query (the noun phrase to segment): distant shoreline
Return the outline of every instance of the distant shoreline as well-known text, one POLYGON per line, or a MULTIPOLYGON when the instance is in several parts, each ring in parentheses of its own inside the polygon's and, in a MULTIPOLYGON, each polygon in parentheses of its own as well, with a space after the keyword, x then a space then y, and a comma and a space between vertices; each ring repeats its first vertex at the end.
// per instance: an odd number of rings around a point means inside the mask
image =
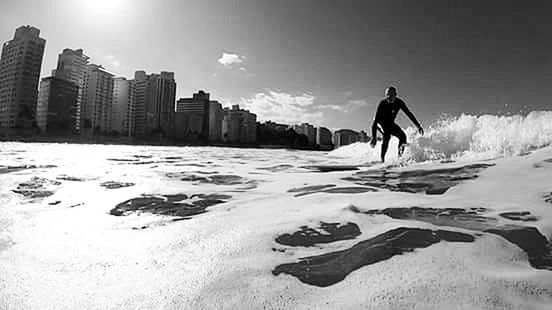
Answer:
POLYGON ((174 146, 178 147, 195 146, 206 146, 219 147, 242 148, 269 149, 286 149, 312 151, 329 151, 331 150, 312 147, 297 147, 273 144, 252 144, 246 145, 238 144, 216 143, 192 142, 153 141, 151 140, 138 140, 128 137, 95 137, 91 138, 77 137, 55 137, 36 136, 32 137, 0 137, 0 142, 42 143, 56 143, 79 144, 91 144, 114 145, 154 146, 174 146))

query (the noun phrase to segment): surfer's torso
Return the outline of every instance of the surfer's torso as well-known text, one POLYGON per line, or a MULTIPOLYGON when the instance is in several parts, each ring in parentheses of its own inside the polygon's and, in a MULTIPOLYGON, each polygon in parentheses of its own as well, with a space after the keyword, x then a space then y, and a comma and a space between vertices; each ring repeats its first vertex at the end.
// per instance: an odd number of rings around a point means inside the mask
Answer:
POLYGON ((379 104, 377 109, 375 121, 380 124, 384 127, 390 126, 395 123, 396 117, 399 111, 405 107, 405 102, 399 98, 395 98, 393 103, 387 101, 387 99, 383 99, 379 104))

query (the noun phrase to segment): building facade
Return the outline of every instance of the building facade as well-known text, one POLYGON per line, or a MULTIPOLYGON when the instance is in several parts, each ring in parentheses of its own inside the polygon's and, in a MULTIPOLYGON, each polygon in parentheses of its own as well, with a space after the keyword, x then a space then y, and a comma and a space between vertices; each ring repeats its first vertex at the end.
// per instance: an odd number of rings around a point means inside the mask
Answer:
POLYGON ((133 102, 132 107, 134 123, 133 123, 132 134, 137 137, 146 137, 156 133, 160 133, 171 138, 174 134, 176 85, 173 72, 162 72, 159 74, 152 74, 148 75, 145 71, 136 71, 133 82, 133 102))
MULTIPOLYGON (((177 139, 182 140, 194 141, 199 140, 208 140, 210 135, 209 134, 210 124, 209 120, 211 103, 209 93, 202 91, 193 94, 192 98, 182 98, 178 100, 176 105, 175 128, 175 135, 177 139)), ((212 125, 216 128, 216 123, 212 125)))
POLYGON ((329 149, 333 148, 332 138, 332 134, 330 130, 324 127, 318 127, 316 131, 316 143, 320 148, 325 149, 329 149))
POLYGON ((301 123, 303 124, 295 125, 292 127, 296 133, 305 135, 308 139, 309 144, 314 146, 316 143, 316 129, 313 125, 306 123, 301 123))
POLYGON ((337 148, 341 146, 348 145, 357 142, 359 142, 360 138, 359 137, 359 133, 353 130, 347 129, 341 129, 334 132, 334 146, 337 148))
POLYGON ((73 50, 71 49, 64 49, 60 55, 59 53, 58 59, 57 68, 52 71, 52 76, 61 79, 72 82, 78 86, 77 105, 77 122, 75 125, 75 131, 80 132, 80 118, 82 101, 83 89, 87 70, 87 66, 89 62, 89 57, 85 55, 82 49, 73 50))
POLYGON ((104 70, 101 66, 93 64, 87 65, 82 94, 81 111, 81 126, 80 131, 87 136, 94 135, 111 134, 111 123, 113 96, 114 79, 112 74, 104 70))
POLYGON ((234 144, 252 144, 256 143, 257 126, 255 114, 251 113, 247 110, 243 110, 239 108, 239 105, 233 105, 231 109, 227 108, 223 109, 224 114, 222 124, 222 138, 224 142, 234 144))
POLYGON ((208 119, 209 125, 208 142, 222 142, 222 125, 224 117, 224 111, 221 104, 217 101, 209 101, 209 114, 208 119))
POLYGON ((23 26, 16 29, 13 39, 3 44, 0 62, 0 132, 4 129, 29 129, 36 125, 35 117, 38 92, 38 88, 45 43, 46 41, 40 37, 40 30, 31 26, 23 26))
POLYGON ((133 83, 125 78, 123 77, 114 78, 112 111, 111 124, 111 131, 119 135, 129 136, 130 134, 132 112, 131 108, 132 104, 133 88, 133 83))
POLYGON ((76 133, 76 124, 78 120, 77 108, 78 86, 72 82, 54 77, 48 77, 41 80, 40 85, 37 103, 37 111, 36 116, 37 124, 42 133, 67 135, 76 133))

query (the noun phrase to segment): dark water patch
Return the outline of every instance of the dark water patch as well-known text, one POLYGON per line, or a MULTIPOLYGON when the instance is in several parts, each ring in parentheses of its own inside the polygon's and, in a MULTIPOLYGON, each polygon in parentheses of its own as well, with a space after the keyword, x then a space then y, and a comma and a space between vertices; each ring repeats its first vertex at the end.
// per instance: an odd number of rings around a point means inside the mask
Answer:
POLYGON ((148 159, 154 157, 151 155, 131 155, 135 158, 144 158, 148 159))
POLYGON ((162 159, 171 160, 182 160, 185 158, 178 156, 171 156, 169 157, 165 157, 162 159))
POLYGON ((237 175, 224 175, 220 174, 218 175, 213 175, 208 177, 208 183, 212 183, 218 185, 236 185, 240 184, 245 183, 244 181, 245 179, 237 175))
POLYGON ((197 170, 195 171, 174 172, 171 172, 165 173, 165 176, 169 178, 180 178, 184 181, 195 181, 194 177, 195 178, 205 178, 202 176, 197 176, 194 174, 210 175, 215 174, 219 174, 219 172, 215 171, 205 171, 197 170))
POLYGON ((525 222, 538 221, 537 217, 530 214, 530 212, 526 211, 521 211, 519 212, 510 212, 500 213, 499 215, 504 218, 515 221, 521 221, 525 222))
POLYGON ((301 226, 299 230, 291 234, 287 233, 279 236, 274 240, 279 244, 291 246, 301 246, 308 247, 323 243, 331 243, 337 241, 354 239, 361 234, 359 227, 354 223, 349 222, 345 224, 335 223, 329 223, 321 222, 319 228, 311 228, 307 226, 301 226))
POLYGON ((545 166, 547 166, 552 163, 552 158, 548 158, 550 159, 546 159, 540 162, 533 164, 533 167, 536 168, 541 168, 545 166))
POLYGON ((477 178, 480 171, 489 167, 494 166, 494 164, 474 164, 461 167, 439 169, 423 170, 396 171, 381 169, 358 172, 350 177, 343 178, 343 180, 350 181, 359 185, 368 186, 395 191, 413 193, 419 193, 423 192, 429 195, 439 195, 443 194, 451 187, 458 185, 460 182, 477 178))
POLYGON ((11 190, 15 193, 20 194, 28 198, 41 198, 48 197, 54 194, 52 187, 61 185, 61 182, 34 176, 29 181, 19 184, 16 190, 11 190))
POLYGON ((102 183, 99 185, 108 189, 117 189, 125 187, 130 187, 135 185, 135 183, 129 182, 123 182, 111 181, 107 181, 102 183))
POLYGON ((20 165, 18 166, 0 166, 0 174, 4 174, 14 172, 31 169, 53 168, 57 167, 58 166, 52 165, 20 165))
POLYGON ((200 167, 207 167, 207 165, 194 163, 180 163, 182 164, 177 164, 173 166, 183 166, 200 167))
POLYGON ((227 200, 231 198, 233 196, 222 194, 195 194, 190 196, 190 199, 197 198, 209 200, 227 200))
POLYGON ((530 265, 537 269, 541 269, 552 270, 552 245, 535 227, 530 227, 510 226, 512 227, 503 228, 489 229, 484 232, 486 232, 498 235, 519 247, 527 253, 530 265))
POLYGON ((193 174, 185 175, 187 174, 182 174, 180 179, 183 181, 220 185, 230 186, 233 185, 242 185, 241 189, 247 190, 256 188, 258 181, 254 180, 250 180, 237 175, 223 174, 219 174, 197 175, 193 174))
POLYGON ((61 175, 55 178, 58 180, 67 181, 82 182, 92 180, 91 178, 77 177, 66 175, 61 175))
POLYGON ((424 208, 420 207, 400 208, 389 208, 378 210, 368 210, 363 212, 352 206, 350 210, 354 212, 358 212, 371 215, 385 215, 394 219, 405 220, 413 220, 425 222, 440 226, 446 226, 462 228, 466 229, 483 231, 483 230, 496 227, 498 220, 495 218, 480 215, 488 210, 481 208, 472 208, 468 209, 456 208, 424 208))
POLYGON ((453 163, 456 161, 449 159, 443 159, 445 160, 441 160, 440 163, 446 164, 447 163, 453 163))
POLYGON ((378 190, 374 188, 357 186, 351 187, 338 187, 334 184, 327 184, 325 185, 317 185, 291 189, 287 192, 298 192, 293 197, 299 197, 312 194, 319 193, 345 194, 355 194, 359 193, 374 192, 378 190))
POLYGON ((407 252, 411 252, 417 248, 426 248, 441 241, 456 242, 472 242, 476 239, 471 235, 463 233, 443 230, 434 230, 402 227, 385 232, 375 237, 358 243, 349 249, 327 253, 320 255, 301 258, 298 262, 279 265, 271 272, 275 275, 282 273, 288 274, 297 278, 302 282, 313 286, 326 287, 335 284, 341 281, 352 272, 364 266, 373 264, 407 252))
POLYGON ((377 191, 377 189, 366 187, 337 187, 339 188, 335 188, 327 189, 320 192, 329 193, 352 194, 363 193, 369 192, 373 192, 377 191))
POLYGON ((138 161, 134 162, 130 162, 127 164, 136 165, 144 165, 160 163, 166 163, 163 161, 138 161))
POLYGON ((195 175, 191 174, 193 175, 186 175, 184 176, 179 180, 183 181, 198 182, 207 182, 207 177, 199 176, 195 175))
POLYGON ((552 191, 551 193, 545 194, 543 197, 543 198, 546 203, 551 203, 552 205, 552 191))
POLYGON ((303 166, 299 167, 302 168, 317 172, 323 172, 323 173, 327 172, 346 171, 350 171, 359 170, 358 166, 342 165, 311 165, 309 166, 303 166))
MULTIPOLYGON (((497 219, 480 215, 480 213, 487 211, 483 208, 473 208, 469 209, 451 208, 442 209, 413 207, 411 208, 390 208, 379 210, 370 210, 361 213, 370 214, 384 214, 394 219, 423 221, 434 225, 441 226, 455 227, 478 231, 498 235, 516 245, 527 253, 531 266, 538 269, 545 269, 552 270, 552 244, 536 228, 517 225, 503 225, 499 224, 497 219)), ((359 212, 358 208, 349 208, 355 212, 359 212)))
POLYGON ((518 156, 523 157, 530 155, 532 153, 529 151, 523 151, 519 153, 518 156))
POLYGON ((288 190, 288 192, 306 192, 317 191, 328 188, 335 187, 337 186, 334 184, 326 184, 324 185, 317 185, 295 188, 288 190))
POLYGON ((279 164, 281 165, 277 165, 268 167, 258 167, 257 169, 261 170, 265 170, 273 172, 278 172, 288 170, 294 167, 293 165, 285 164, 279 164))
POLYGON ((109 161, 124 162, 137 162, 141 160, 137 159, 133 159, 117 158, 110 158, 106 159, 109 161))
MULTIPOLYGON (((226 200, 220 199, 222 196, 205 195, 201 197, 201 194, 190 197, 184 194, 179 194, 175 195, 145 195, 141 197, 130 199, 119 204, 109 212, 115 216, 125 216, 134 213, 140 213, 145 212, 160 215, 164 215, 178 217, 182 219, 189 219, 196 215, 207 212, 207 208, 214 205, 226 202, 226 200)), ((224 198, 231 197, 226 195, 224 198)))

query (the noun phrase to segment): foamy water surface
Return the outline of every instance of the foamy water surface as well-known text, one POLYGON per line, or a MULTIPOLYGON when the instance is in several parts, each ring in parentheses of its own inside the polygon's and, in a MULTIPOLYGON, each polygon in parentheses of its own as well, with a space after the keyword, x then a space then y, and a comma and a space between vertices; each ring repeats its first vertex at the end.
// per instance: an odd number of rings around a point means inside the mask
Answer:
POLYGON ((0 309, 148 308, 155 309, 346 309, 548 309, 552 303, 552 183, 552 129, 550 112, 535 112, 525 116, 464 116, 436 124, 421 137, 409 132, 410 145, 405 159, 395 159, 396 139, 391 140, 389 164, 375 164, 380 152, 366 144, 355 144, 330 152, 220 148, 216 147, 173 147, 0 143, 0 309))

